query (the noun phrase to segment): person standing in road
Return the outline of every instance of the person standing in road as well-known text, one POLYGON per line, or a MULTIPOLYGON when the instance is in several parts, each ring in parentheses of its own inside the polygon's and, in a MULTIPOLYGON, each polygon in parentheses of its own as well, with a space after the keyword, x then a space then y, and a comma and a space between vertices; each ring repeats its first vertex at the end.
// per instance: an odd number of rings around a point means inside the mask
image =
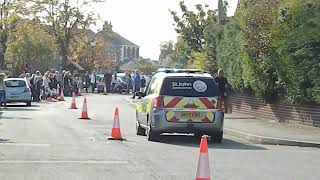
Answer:
POLYGON ((2 107, 7 108, 6 103, 6 88, 4 80, 6 77, 7 76, 3 73, 0 73, 0 106, 4 106, 2 107))
POLYGON ((42 96, 42 100, 46 100, 48 96, 52 95, 50 94, 49 85, 50 81, 49 77, 50 79, 49 75, 50 75, 49 73, 51 72, 47 71, 44 75, 43 77, 42 86, 43 93, 42 96))
POLYGON ((113 94, 114 92, 117 81, 117 73, 115 70, 114 73, 113 73, 111 82, 112 86, 111 89, 113 90, 111 90, 113 94))
POLYGON ((106 94, 110 93, 112 78, 112 76, 110 70, 109 70, 104 74, 105 88, 105 92, 106 90, 105 94, 106 94))
POLYGON ((31 77, 30 73, 26 73, 26 77, 25 77, 29 87, 31 86, 31 77))
POLYGON ((132 84, 132 80, 131 76, 129 72, 125 72, 124 81, 125 82, 127 87, 126 88, 126 93, 129 94, 130 92, 130 91, 132 84))
POLYGON ((35 102, 39 102, 40 100, 41 89, 42 83, 42 79, 40 71, 37 71, 33 81, 34 85, 34 92, 33 101, 35 102))
POLYGON ((94 70, 90 78, 90 80, 92 91, 93 94, 95 91, 96 86, 97 88, 97 78, 96 73, 94 70))
POLYGON ((91 81, 90 83, 90 76, 88 71, 87 70, 83 78, 83 84, 86 91, 86 93, 88 93, 88 89, 90 85, 91 81))
POLYGON ((141 95, 140 91, 141 87, 141 77, 139 71, 140 70, 135 70, 135 73, 133 77, 134 82, 133 80, 134 87, 133 85, 134 88, 133 97, 131 98, 135 99, 137 93, 139 97, 139 99, 141 99, 141 95))
POLYGON ((54 73, 51 79, 50 78, 51 86, 53 87, 50 87, 53 92, 53 93, 56 97, 58 93, 58 84, 59 84, 58 80, 58 76, 55 72, 55 75, 54 73))
POLYGON ((229 106, 229 97, 227 93, 228 86, 228 82, 226 77, 224 77, 224 73, 223 69, 219 69, 218 71, 218 75, 219 76, 215 77, 215 80, 218 86, 220 92, 220 96, 223 97, 224 100, 225 110, 226 113, 230 112, 230 113, 232 112, 231 108, 229 109, 228 110, 229 106))
POLYGON ((144 76, 142 72, 141 79, 141 91, 144 92, 145 90, 146 85, 146 81, 145 74, 144 76))

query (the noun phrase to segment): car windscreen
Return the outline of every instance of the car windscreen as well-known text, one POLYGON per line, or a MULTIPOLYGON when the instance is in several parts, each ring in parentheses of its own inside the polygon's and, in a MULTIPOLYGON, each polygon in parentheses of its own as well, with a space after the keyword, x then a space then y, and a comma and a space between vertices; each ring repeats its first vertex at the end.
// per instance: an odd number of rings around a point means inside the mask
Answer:
POLYGON ((173 96, 194 97, 214 97, 219 96, 219 90, 213 78, 199 77, 168 77, 164 79, 160 93, 162 95, 173 96))
POLYGON ((9 81, 5 81, 5 86, 8 87, 25 87, 26 86, 26 82, 22 80, 7 80, 9 81))

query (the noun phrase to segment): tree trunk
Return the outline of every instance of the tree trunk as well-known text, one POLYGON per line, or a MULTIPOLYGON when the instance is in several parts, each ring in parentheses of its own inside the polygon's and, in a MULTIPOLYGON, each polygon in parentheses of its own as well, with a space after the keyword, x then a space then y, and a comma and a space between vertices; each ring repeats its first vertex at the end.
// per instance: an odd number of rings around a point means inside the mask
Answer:
POLYGON ((62 46, 61 49, 61 54, 62 58, 61 63, 61 68, 62 70, 66 70, 67 66, 68 58, 68 51, 66 47, 64 46, 62 46))

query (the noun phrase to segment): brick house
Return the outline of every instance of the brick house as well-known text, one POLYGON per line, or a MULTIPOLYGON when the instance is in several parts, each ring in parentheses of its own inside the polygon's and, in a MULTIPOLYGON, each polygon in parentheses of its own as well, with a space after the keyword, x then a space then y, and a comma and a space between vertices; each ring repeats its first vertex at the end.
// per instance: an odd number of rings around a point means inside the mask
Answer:
POLYGON ((98 32, 98 34, 100 33, 101 34, 102 33, 104 40, 107 44, 108 45, 106 50, 108 58, 112 60, 113 64, 114 67, 118 67, 122 65, 131 61, 132 61, 136 62, 139 58, 140 54, 139 56, 140 47, 122 36, 119 34, 113 31, 111 23, 105 22, 102 31, 98 32))

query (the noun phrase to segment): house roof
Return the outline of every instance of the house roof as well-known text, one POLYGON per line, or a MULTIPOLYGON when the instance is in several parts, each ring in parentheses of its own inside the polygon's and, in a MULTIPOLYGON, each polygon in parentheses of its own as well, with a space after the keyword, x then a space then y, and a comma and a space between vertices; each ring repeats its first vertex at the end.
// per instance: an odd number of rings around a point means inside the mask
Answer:
POLYGON ((132 46, 139 47, 139 46, 130 41, 119 34, 115 32, 111 32, 113 33, 108 34, 110 33, 104 33, 104 37, 105 41, 107 41, 111 42, 111 45, 114 46, 132 46))
POLYGON ((133 43, 119 34, 114 32, 112 39, 111 38, 112 45, 121 45, 134 46, 139 47, 139 46, 133 43))

